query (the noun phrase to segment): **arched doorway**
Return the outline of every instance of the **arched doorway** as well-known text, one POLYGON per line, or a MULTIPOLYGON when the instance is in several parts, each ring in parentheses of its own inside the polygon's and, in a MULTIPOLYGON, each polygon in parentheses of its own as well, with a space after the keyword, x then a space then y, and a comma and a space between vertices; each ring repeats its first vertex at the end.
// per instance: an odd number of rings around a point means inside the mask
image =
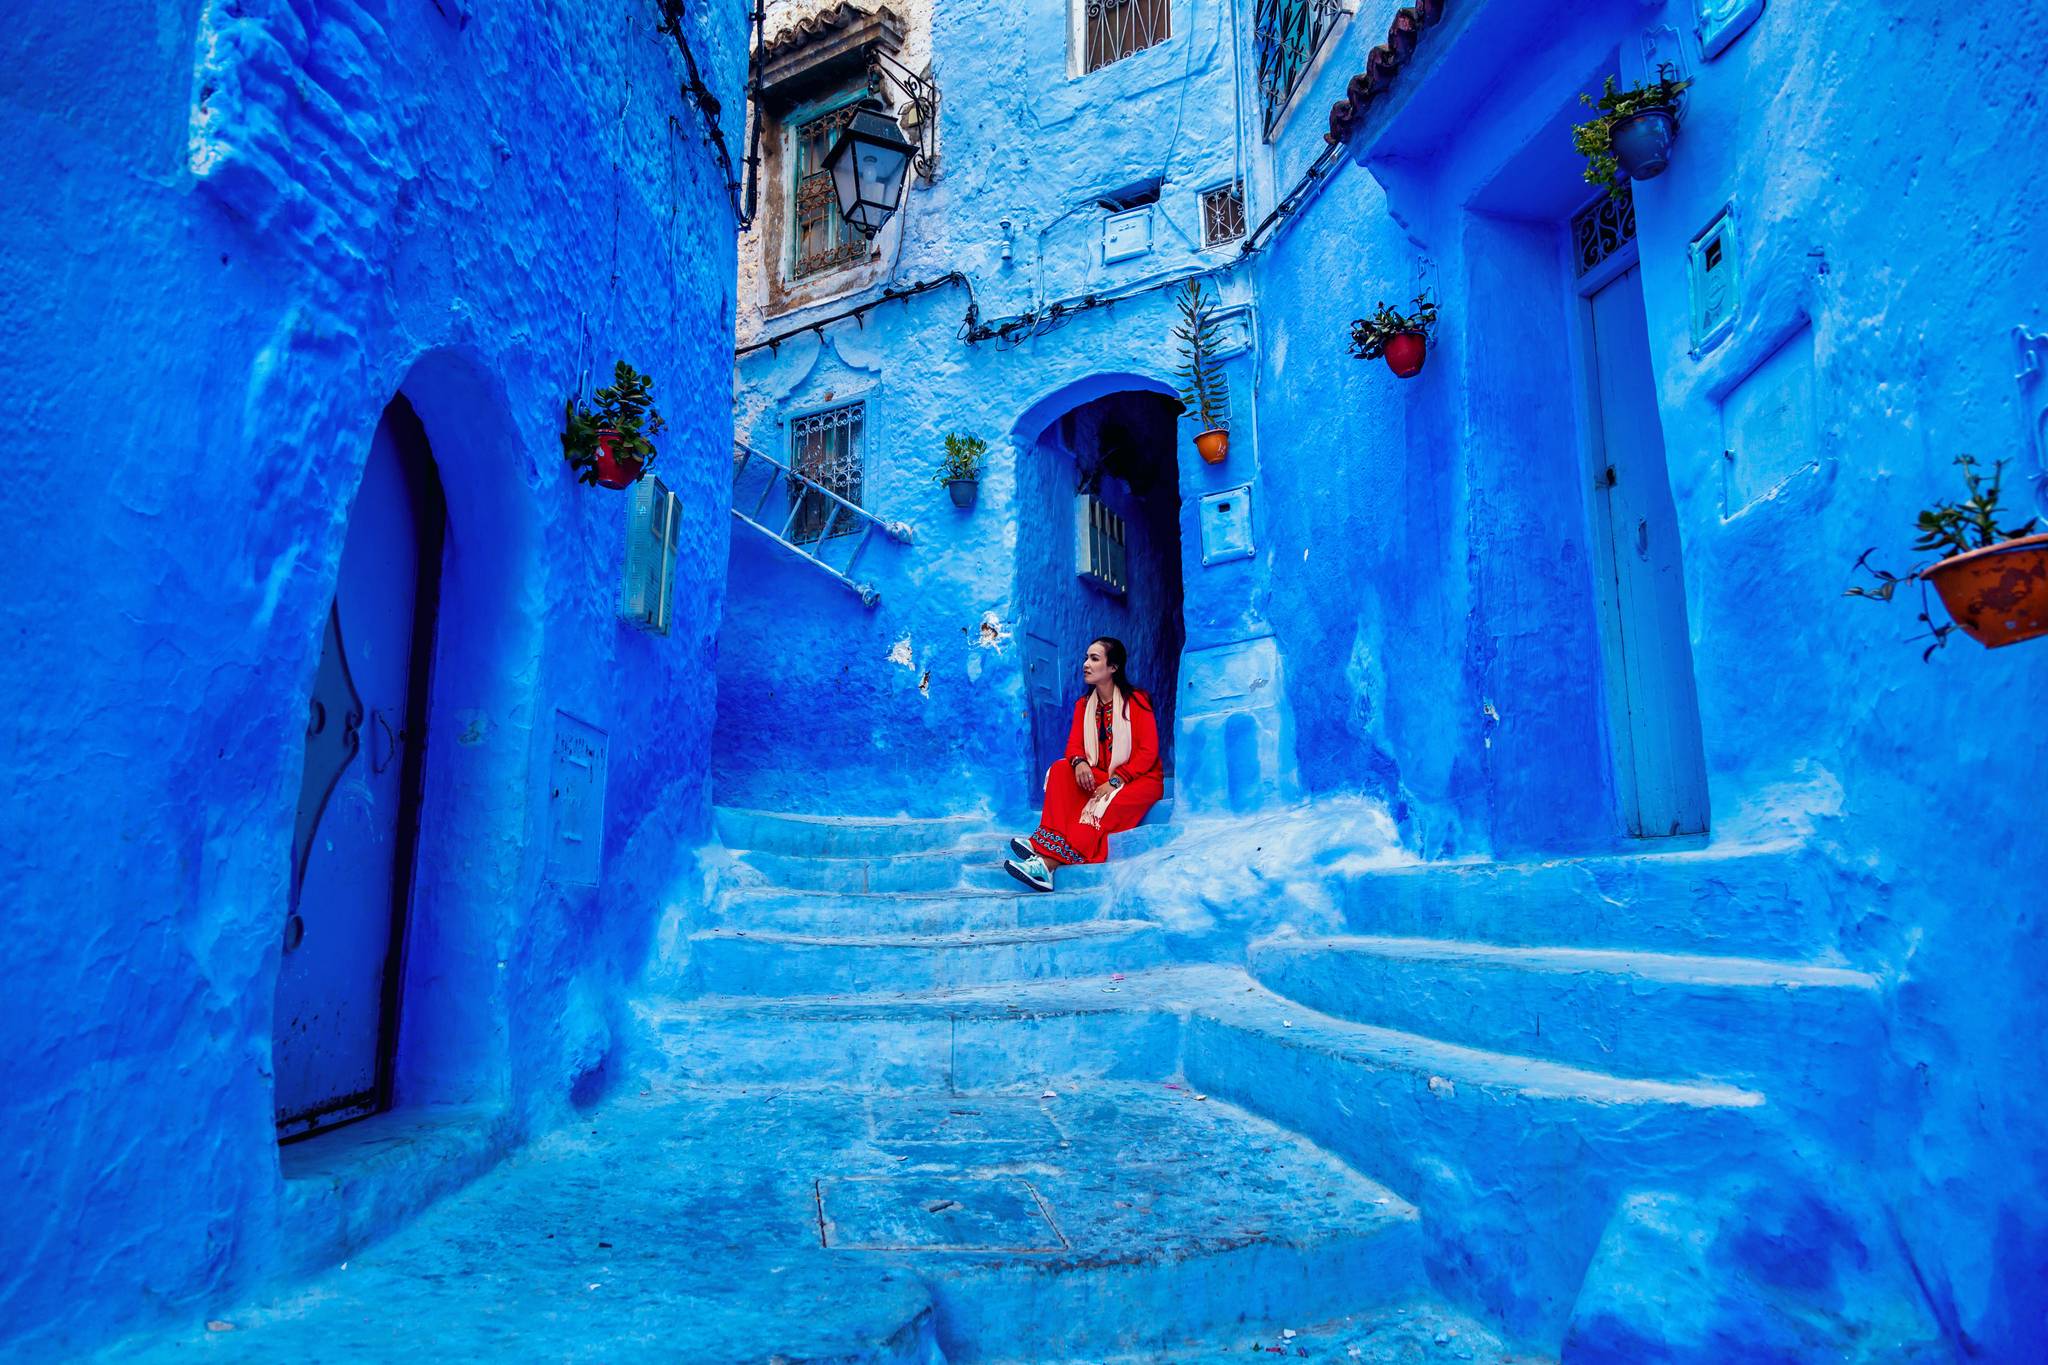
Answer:
POLYGON ((1153 695, 1170 793, 1173 770, 1174 711, 1184 631, 1179 479, 1176 434, 1181 405, 1167 393, 1143 386, 1104 389, 1092 380, 1075 394, 1094 393, 1062 412, 1040 405, 1019 429, 1017 566, 1019 629, 1033 751, 1025 776, 1034 806, 1043 774, 1062 752, 1079 683, 1080 660, 1090 639, 1106 635, 1124 640, 1129 650, 1131 675, 1153 695))
POLYGON ((273 1033, 276 1123, 280 1140, 294 1140, 389 1108, 395 1066, 400 980, 413 880, 431 665, 446 517, 442 489, 423 425, 402 394, 381 415, 353 504, 307 717, 306 745, 273 1033))

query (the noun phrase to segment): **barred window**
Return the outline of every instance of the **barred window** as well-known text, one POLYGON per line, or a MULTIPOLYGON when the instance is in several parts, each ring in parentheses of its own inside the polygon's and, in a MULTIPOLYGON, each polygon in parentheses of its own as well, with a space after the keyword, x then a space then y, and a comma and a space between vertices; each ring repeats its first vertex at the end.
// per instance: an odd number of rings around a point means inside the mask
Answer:
POLYGON ((1583 276, 1636 237, 1635 212, 1630 187, 1625 183, 1618 188, 1603 195, 1575 216, 1572 226, 1576 274, 1583 276))
POLYGON ((837 501, 818 492, 814 484, 856 505, 861 505, 864 470, 864 405, 856 403, 797 418, 791 429, 790 468, 808 482, 790 481, 791 506, 798 510, 791 537, 798 545, 861 530, 860 520, 845 511, 837 501))
POLYGON ((1083 55, 1082 72, 1091 72, 1165 40, 1171 36, 1171 0, 1075 0, 1082 8, 1081 44, 1083 55))
POLYGON ((1287 107, 1290 98, 1342 10, 1341 0, 1257 0, 1255 15, 1257 74, 1265 134, 1270 137, 1287 107))
POLYGON ((1200 198, 1202 215, 1202 241, 1204 247, 1213 247, 1242 238, 1246 230, 1242 181, 1203 192, 1200 198))
POLYGON ((795 227, 795 254, 791 277, 800 279, 863 259, 868 242, 846 222, 841 214, 830 174, 823 163, 838 133, 852 119, 857 103, 850 103, 800 124, 794 129, 794 199, 792 217, 795 227))

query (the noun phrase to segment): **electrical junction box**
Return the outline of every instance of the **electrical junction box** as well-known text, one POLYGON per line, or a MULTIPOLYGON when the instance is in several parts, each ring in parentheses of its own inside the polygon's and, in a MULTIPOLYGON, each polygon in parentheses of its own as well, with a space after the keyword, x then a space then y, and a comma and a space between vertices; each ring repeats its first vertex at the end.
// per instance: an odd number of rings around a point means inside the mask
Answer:
POLYGON ((1693 353, 1696 357, 1722 340, 1732 329, 1739 306, 1739 267, 1733 205, 1724 208, 1690 245, 1688 265, 1693 353))
POLYGON ((1200 523, 1204 565, 1253 556, 1255 552, 1252 523, 1252 487, 1248 484, 1202 496, 1200 504, 1200 523))
POLYGON ((558 710, 550 766, 548 812, 549 837, 545 868, 547 877, 558 885, 597 886, 601 873, 603 817, 609 740, 605 732, 587 722, 558 710))
POLYGON ((1110 214, 1104 222, 1103 257, 1105 265, 1148 253, 1152 248, 1152 205, 1148 205, 1110 214))
POLYGON ((665 635, 669 632, 679 514, 678 499, 656 478, 646 476, 633 485, 627 501, 627 523, 619 614, 624 620, 647 633, 665 635))

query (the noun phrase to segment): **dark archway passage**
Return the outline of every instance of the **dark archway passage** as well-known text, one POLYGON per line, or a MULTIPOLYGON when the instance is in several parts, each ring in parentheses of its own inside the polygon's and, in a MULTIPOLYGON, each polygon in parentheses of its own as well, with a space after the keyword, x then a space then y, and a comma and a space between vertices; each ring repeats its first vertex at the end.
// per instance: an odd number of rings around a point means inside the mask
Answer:
POLYGON ((1034 746, 1025 779, 1034 805, 1041 777, 1065 743, 1072 704, 1081 691, 1080 661, 1090 639, 1109 634, 1127 643, 1131 676, 1154 698, 1171 794, 1175 701, 1184 632, 1180 513, 1176 428, 1181 405, 1163 393, 1132 389, 1085 401, 1051 422, 1020 451, 1018 477, 1019 532, 1017 585, 1024 670, 1034 746))

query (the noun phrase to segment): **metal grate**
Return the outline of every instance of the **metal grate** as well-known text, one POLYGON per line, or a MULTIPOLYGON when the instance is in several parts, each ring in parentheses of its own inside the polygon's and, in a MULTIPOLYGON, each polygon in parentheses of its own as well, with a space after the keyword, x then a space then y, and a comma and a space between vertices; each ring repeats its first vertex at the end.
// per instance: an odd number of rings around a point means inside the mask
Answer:
POLYGON ((1081 0, 1083 11, 1084 72, 1091 72, 1158 43, 1171 36, 1171 0, 1081 0))
POLYGON ((1202 223, 1203 247, 1212 247, 1242 238, 1246 228, 1242 181, 1206 191, 1201 195, 1202 223))
POLYGON ((1584 208, 1573 220, 1572 227, 1576 273, 1583 277, 1636 237, 1636 217, 1630 188, 1625 184, 1584 208))
POLYGON ((1265 134, 1270 137, 1286 109, 1289 100, 1338 17, 1345 12, 1339 0, 1258 0, 1255 15, 1257 73, 1265 134))
POLYGON ((1094 495, 1081 492, 1076 499, 1077 569, 1079 576, 1115 594, 1123 595, 1128 589, 1128 558, 1126 525, 1123 520, 1094 495))
POLYGON ((867 241, 846 222, 840 211, 831 176, 822 166, 836 135, 853 117, 858 104, 851 103, 797 126, 794 136, 793 222, 795 226, 795 257, 791 277, 800 279, 861 260, 867 251, 867 241))
MULTIPOLYGON (((864 404, 852 404, 801 417, 793 423, 791 434, 791 469, 804 480, 830 491, 854 505, 861 504, 864 467, 864 404)), ((794 513, 790 539, 799 545, 827 537, 851 534, 864 528, 835 502, 794 479, 790 485, 790 500, 794 513)))

